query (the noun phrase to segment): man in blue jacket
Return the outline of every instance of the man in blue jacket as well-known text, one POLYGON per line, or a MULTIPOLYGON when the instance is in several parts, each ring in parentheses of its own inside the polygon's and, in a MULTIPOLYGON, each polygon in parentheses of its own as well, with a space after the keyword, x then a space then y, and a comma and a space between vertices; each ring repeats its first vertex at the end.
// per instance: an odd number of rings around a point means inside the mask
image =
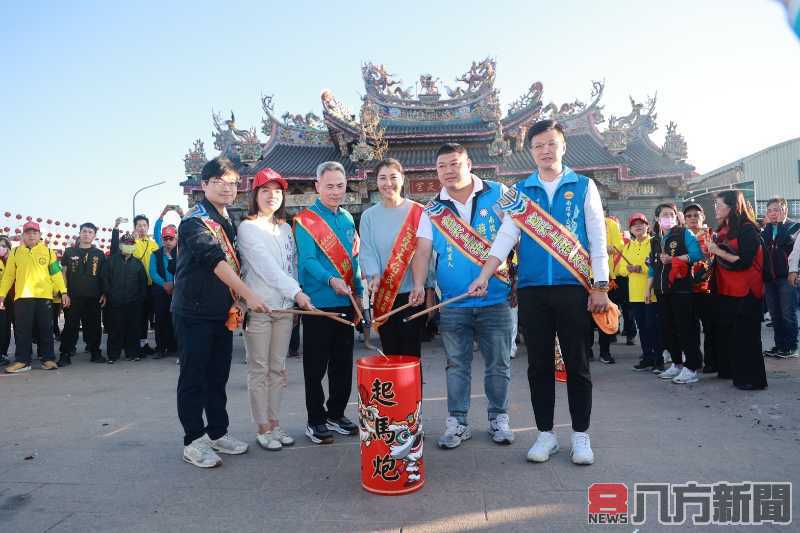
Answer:
POLYGON ((588 434, 592 400, 592 388, 585 333, 591 326, 590 312, 605 312, 608 308, 608 262, 604 213, 599 193, 592 179, 575 173, 561 162, 567 147, 565 134, 561 125, 551 119, 535 123, 527 133, 525 142, 538 168, 527 179, 519 181, 498 204, 504 212, 502 225, 481 273, 469 287, 472 294, 485 294, 488 278, 519 242, 518 291, 519 313, 528 351, 528 376, 532 405, 540 435, 526 455, 530 462, 543 462, 560 449, 553 428, 555 395, 554 374, 554 338, 558 336, 567 374, 567 390, 573 431, 571 457, 574 464, 592 464, 594 460, 588 434))
MULTIPOLYGON (((421 305, 425 298, 425 282, 432 250, 437 252, 436 279, 444 300, 465 294, 471 281, 479 274, 484 259, 501 225, 501 219, 493 207, 505 190, 504 185, 479 178, 471 173, 472 163, 464 146, 449 142, 438 149, 436 160, 437 176, 443 189, 426 207, 420 219, 417 234, 417 246, 412 265, 414 286, 408 300, 414 305, 421 305)), ((456 448, 471 437, 468 415, 470 403, 471 369, 473 355, 473 340, 477 340, 484 359, 484 388, 488 403, 488 431, 496 444, 512 444, 514 436, 507 415, 510 382, 511 316, 509 303, 510 281, 507 271, 494 268, 486 296, 463 299, 441 309, 439 328, 447 358, 446 372, 449 415, 444 433, 437 443, 444 449, 456 448)))
MULTIPOLYGON (((295 216, 295 234, 298 251, 298 271, 300 284, 316 308, 347 315, 347 320, 353 320, 354 309, 351 303, 351 295, 355 296, 358 306, 363 290, 358 258, 358 239, 352 215, 340 206, 346 196, 346 179, 344 167, 339 162, 329 161, 317 166, 315 186, 320 198, 312 205, 295 216)), ((333 443, 333 431, 345 435, 354 435, 359 428, 344 415, 352 387, 354 332, 352 327, 321 316, 304 316, 303 321, 303 366, 307 415, 306 436, 317 445, 333 443), (329 392, 327 404, 321 381, 327 372, 329 392)))
POLYGON ((269 312, 267 305, 244 284, 238 274, 239 267, 235 247, 236 231, 225 208, 234 202, 240 179, 238 172, 230 160, 221 156, 208 162, 203 168, 200 179, 205 198, 190 210, 179 225, 179 253, 175 272, 172 310, 180 354, 181 367, 177 390, 178 415, 184 430, 183 460, 202 469, 223 464, 216 452, 233 455, 246 453, 248 445, 228 435, 227 395, 225 390, 231 366, 232 344, 232 329, 226 324, 234 302, 234 293, 244 300, 248 308, 258 312, 269 312))

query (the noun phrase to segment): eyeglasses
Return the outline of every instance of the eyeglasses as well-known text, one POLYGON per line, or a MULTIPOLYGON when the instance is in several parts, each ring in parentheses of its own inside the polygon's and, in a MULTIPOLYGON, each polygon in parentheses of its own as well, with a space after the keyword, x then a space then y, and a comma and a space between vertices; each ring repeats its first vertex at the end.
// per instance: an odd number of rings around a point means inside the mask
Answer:
POLYGON ((227 181, 216 178, 210 180, 207 182, 221 188, 238 188, 241 182, 240 180, 232 181, 227 181))

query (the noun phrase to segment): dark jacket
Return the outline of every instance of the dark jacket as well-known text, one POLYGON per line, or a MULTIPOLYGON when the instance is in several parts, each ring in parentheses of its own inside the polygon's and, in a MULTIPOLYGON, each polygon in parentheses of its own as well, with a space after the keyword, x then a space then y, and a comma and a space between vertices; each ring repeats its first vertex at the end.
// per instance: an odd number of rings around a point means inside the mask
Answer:
POLYGON ((124 257, 120 252, 111 255, 103 271, 103 288, 108 300, 107 306, 118 307, 136 302, 144 301, 147 289, 147 276, 141 261, 132 256, 124 257))
POLYGON ((171 310, 175 313, 185 317, 207 320, 226 320, 233 301, 229 288, 215 275, 214 270, 219 263, 227 259, 221 245, 199 216, 205 214, 214 221, 221 225, 231 243, 235 245, 236 230, 230 221, 224 217, 207 201, 203 200, 189 211, 180 224, 178 231, 177 258, 173 296, 171 310))
POLYGON ((102 283, 102 276, 107 257, 96 246, 86 249, 82 249, 78 247, 70 247, 66 249, 61 259, 64 274, 66 279, 69 296, 75 298, 99 298, 103 292, 102 283))
POLYGON ((663 249, 660 235, 654 236, 651 240, 651 252, 649 258, 650 267, 653 272, 653 287, 656 294, 692 293, 691 275, 678 279, 671 286, 669 280, 671 264, 664 265, 659 258, 662 251, 673 257, 687 255, 688 251, 685 236, 686 228, 682 226, 674 226, 664 239, 663 249))
POLYGON ((785 222, 776 224, 770 223, 766 224, 761 233, 764 241, 765 253, 769 255, 768 260, 771 264, 770 265, 771 272, 768 273, 767 279, 780 279, 788 277, 789 269, 788 258, 792 250, 796 236, 800 230, 800 224, 794 221, 786 220, 785 222), (772 234, 777 225, 777 229, 774 239, 772 234))

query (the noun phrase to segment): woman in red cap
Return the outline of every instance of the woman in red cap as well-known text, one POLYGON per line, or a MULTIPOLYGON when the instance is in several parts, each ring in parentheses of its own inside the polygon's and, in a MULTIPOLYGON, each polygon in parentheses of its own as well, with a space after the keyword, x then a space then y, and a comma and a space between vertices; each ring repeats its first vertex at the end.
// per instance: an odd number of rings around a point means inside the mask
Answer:
POLYGON ((647 294, 648 280, 650 268, 648 261, 651 251, 651 241, 652 237, 649 233, 649 224, 646 216, 642 213, 633 213, 629 218, 628 223, 632 238, 624 247, 622 251, 622 260, 616 264, 616 275, 628 278, 628 300, 632 310, 640 338, 642 353, 639 363, 632 368, 637 371, 658 371, 663 370, 662 347, 660 338, 657 305, 652 297, 648 303, 647 294))
MULTIPOLYGON (((237 238, 242 262, 243 282, 264 300, 270 309, 288 309, 296 305, 307 310, 312 308, 310 300, 297 283, 296 250, 291 228, 285 221, 285 192, 289 184, 282 176, 269 167, 258 172, 254 178, 248 215, 239 227, 237 238)), ((282 396, 287 383, 285 363, 293 326, 293 317, 289 314, 256 313, 251 311, 248 315, 245 332, 248 372, 248 391, 252 417, 257 426, 257 442, 264 449, 276 451, 295 442, 279 425, 279 413, 282 396)))
POLYGON ((719 378, 732 378, 735 386, 743 390, 759 390, 768 387, 762 351, 761 334, 762 299, 764 294, 764 285, 762 273, 764 266, 763 246, 752 211, 746 203, 742 191, 730 190, 719 193, 715 199, 715 213, 719 223, 716 241, 708 243, 708 251, 715 256, 714 283, 717 296, 717 330, 726 334, 716 335, 719 378))

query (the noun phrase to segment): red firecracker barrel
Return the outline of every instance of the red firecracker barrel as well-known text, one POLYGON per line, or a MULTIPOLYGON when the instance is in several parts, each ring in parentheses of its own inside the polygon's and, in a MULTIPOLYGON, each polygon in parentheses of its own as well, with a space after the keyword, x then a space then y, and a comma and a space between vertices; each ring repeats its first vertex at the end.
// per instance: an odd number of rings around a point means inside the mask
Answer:
POLYGON ((422 397, 420 359, 412 356, 390 356, 372 355, 357 360, 357 376, 359 399, 359 411, 361 474, 362 487, 367 491, 383 495, 400 495, 416 491, 424 485, 423 432, 421 417, 421 405, 422 397))

